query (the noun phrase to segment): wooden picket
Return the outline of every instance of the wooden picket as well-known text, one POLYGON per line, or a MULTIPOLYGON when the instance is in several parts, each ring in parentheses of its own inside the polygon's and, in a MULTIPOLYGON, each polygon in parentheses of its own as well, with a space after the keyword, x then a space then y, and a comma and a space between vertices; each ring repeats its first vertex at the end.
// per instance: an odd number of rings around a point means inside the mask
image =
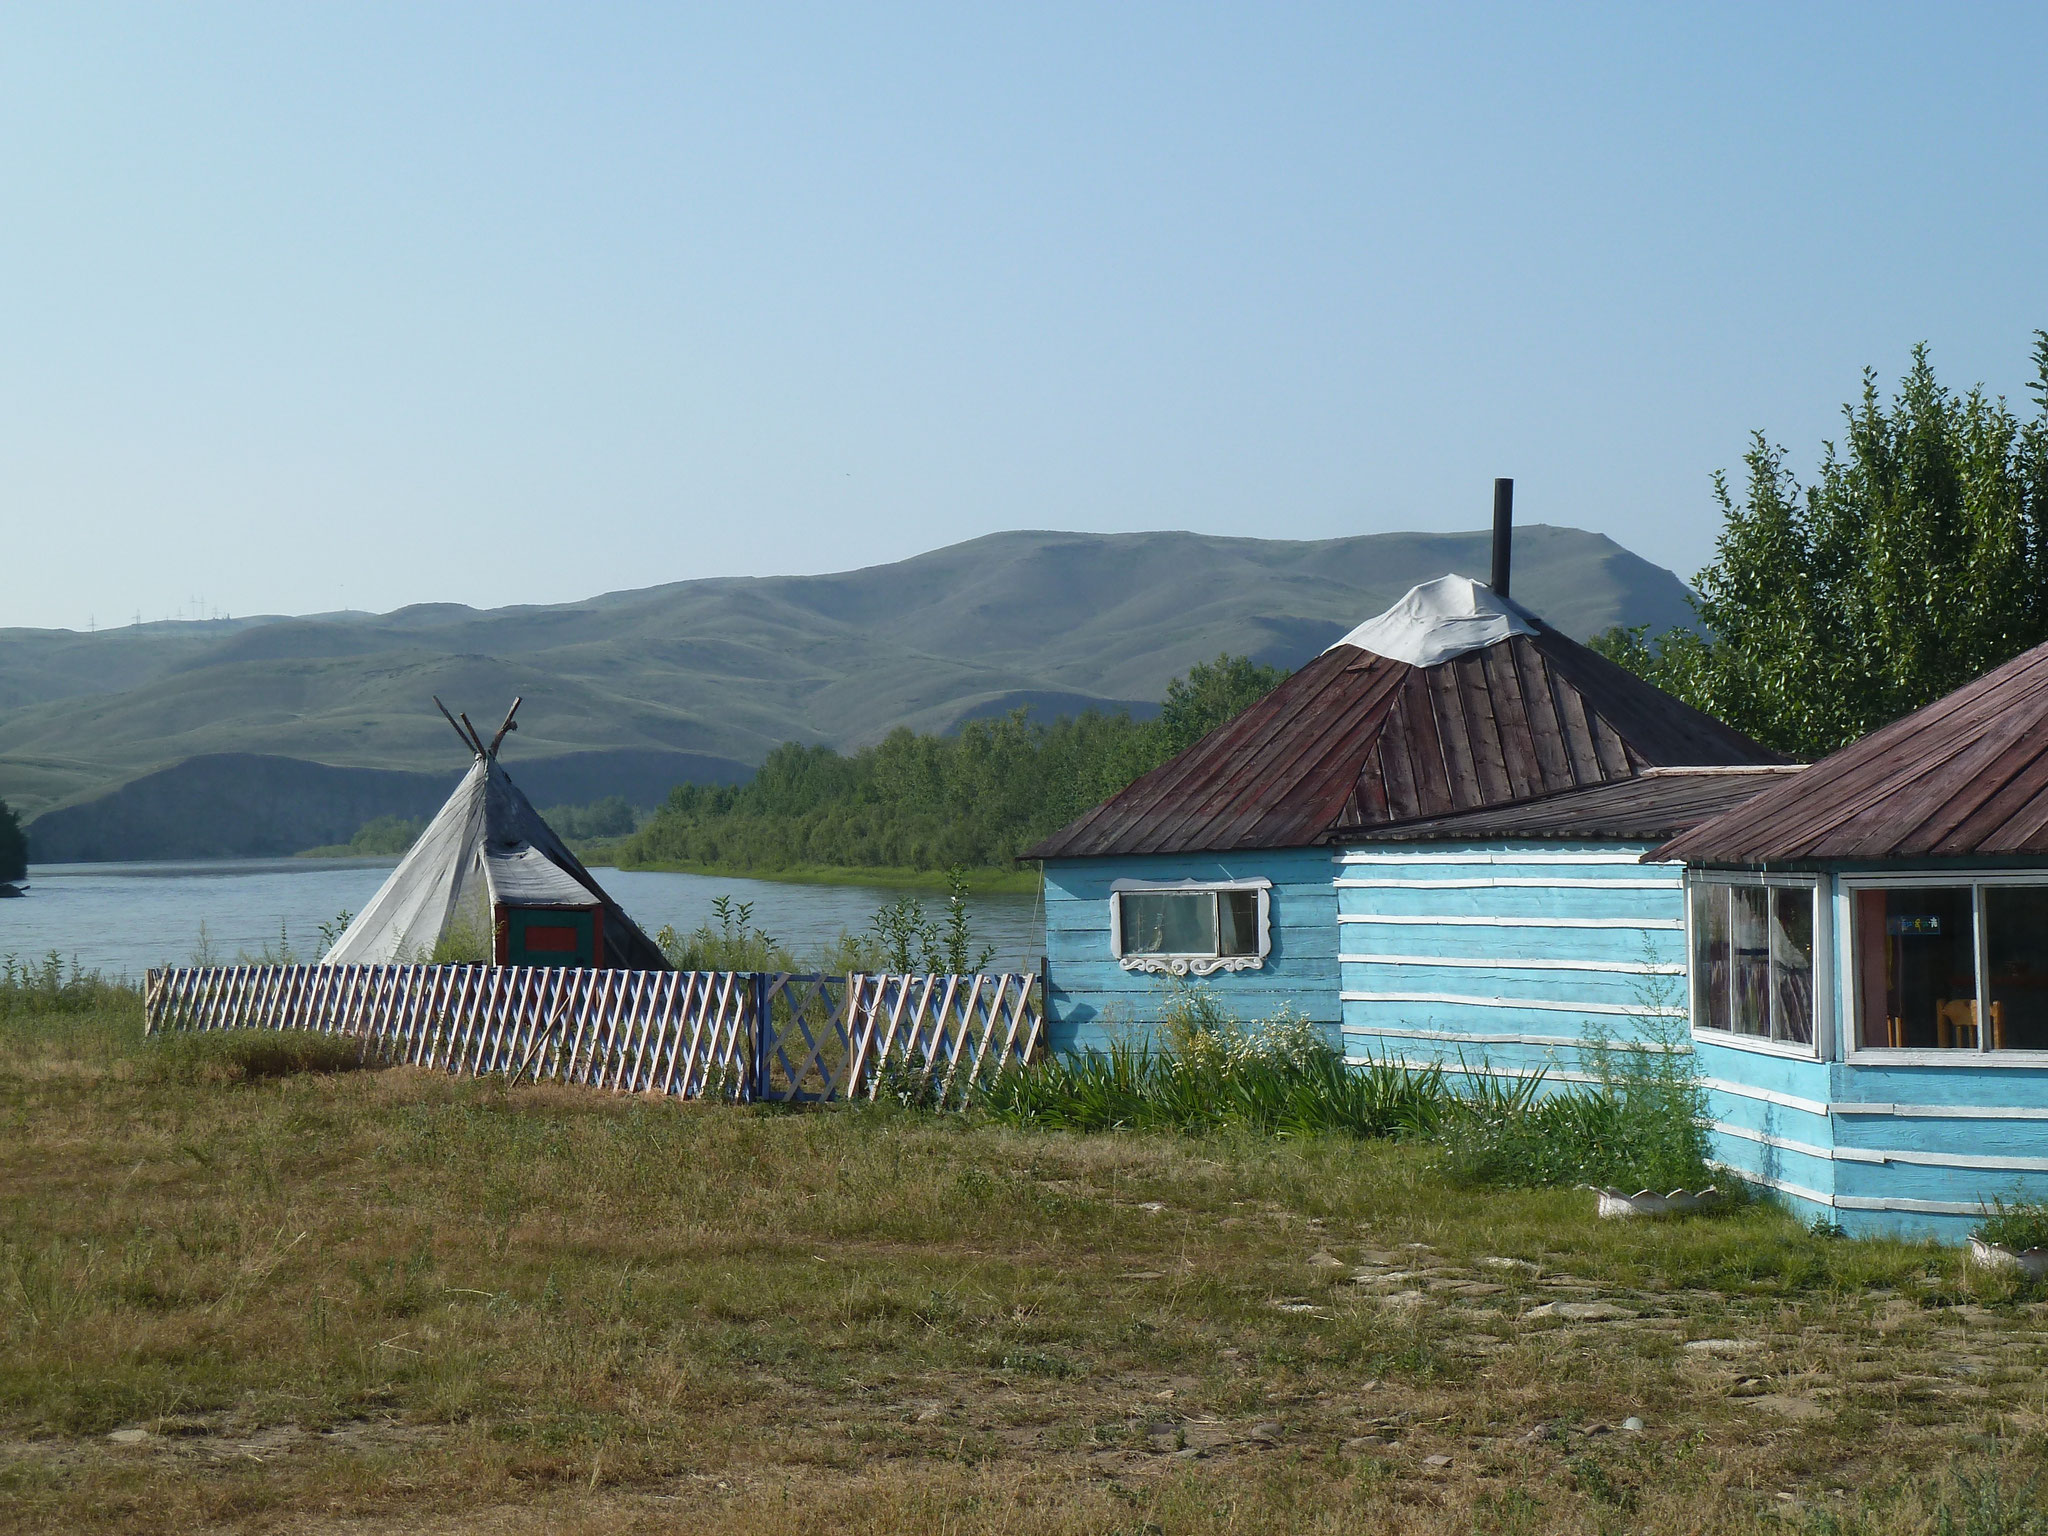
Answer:
POLYGON ((257 1029, 314 1031, 361 1040, 364 1056, 463 1075, 488 1075, 684 1097, 826 1102, 914 1085, 928 1102, 963 1106, 1004 1062, 1030 1060, 1042 1040, 1042 1005, 1030 976, 832 976, 723 972, 638 972, 538 967, 353 965, 172 968, 148 972, 144 993, 148 1031, 257 1029))
POLYGON ((849 1062, 843 1081, 843 1092, 875 1099, 885 1086, 902 1093, 915 1081, 924 1102, 964 1106, 1006 1063, 1033 1059, 1042 1037, 1042 1007, 1034 1008, 1033 977, 1027 974, 975 975, 856 975, 848 978, 849 1062))

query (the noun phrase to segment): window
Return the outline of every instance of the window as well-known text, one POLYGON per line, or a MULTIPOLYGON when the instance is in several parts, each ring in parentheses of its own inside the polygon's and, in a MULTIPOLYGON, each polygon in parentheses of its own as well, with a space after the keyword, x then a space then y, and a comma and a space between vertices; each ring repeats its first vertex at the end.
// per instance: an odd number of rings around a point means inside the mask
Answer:
POLYGON ((1181 975, 1261 968, 1269 949, 1269 881, 1263 880, 1161 883, 1118 880, 1111 888, 1112 951, 1124 969, 1181 975))
POLYGON ((1695 875, 1690 889, 1694 1028, 1809 1048, 1813 1045, 1816 882, 1720 879, 1695 875))
POLYGON ((1861 888, 1854 889, 1854 947, 1857 969, 1858 1042, 1862 1048, 1970 1052, 2048 1049, 2048 886, 1994 881, 1861 888))

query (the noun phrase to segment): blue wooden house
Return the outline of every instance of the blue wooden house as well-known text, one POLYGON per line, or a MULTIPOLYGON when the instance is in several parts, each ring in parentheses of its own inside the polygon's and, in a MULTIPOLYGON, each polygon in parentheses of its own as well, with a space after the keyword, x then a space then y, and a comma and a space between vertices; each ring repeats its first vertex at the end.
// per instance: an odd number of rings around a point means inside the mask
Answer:
POLYGON ((1688 881, 1692 1035, 1718 1085, 1714 1106, 1724 1158, 1808 1210, 1852 1230, 1927 1231, 1960 1238, 1993 1196, 2048 1198, 2048 646, 2040 647, 1655 849, 1660 870, 1682 860, 1688 881))
POLYGON ((1318 1022, 1352 1061, 1391 1060, 1473 1074, 1585 1079, 1590 1040, 1646 1040, 1698 1054, 1720 1162, 1845 1229, 1962 1236, 1994 1196, 2048 1197, 2048 647, 2033 651, 1947 698, 1803 770, 1608 663, 1481 583, 1449 576, 1421 587, 1332 647, 1244 714, 1027 853, 1045 863, 1050 1041, 1069 1050, 1148 1030, 1173 978, 1201 978, 1244 1020, 1289 1007, 1318 1022))
POLYGON ((1240 1019, 1265 1018, 1285 1004, 1319 1023, 1350 1057, 1461 1061, 1475 1071, 1579 1076, 1578 1045, 1589 1030, 1628 1036, 1643 1016, 1683 1018, 1685 908, 1682 871, 1638 863, 1657 843, 1750 795, 1784 760, 1567 638, 1487 585, 1454 575, 1423 585, 1331 647, 1251 709, 1024 855, 1044 861, 1051 1038, 1056 1048, 1086 1048, 1157 1020, 1167 978, 1202 977, 1240 1019))

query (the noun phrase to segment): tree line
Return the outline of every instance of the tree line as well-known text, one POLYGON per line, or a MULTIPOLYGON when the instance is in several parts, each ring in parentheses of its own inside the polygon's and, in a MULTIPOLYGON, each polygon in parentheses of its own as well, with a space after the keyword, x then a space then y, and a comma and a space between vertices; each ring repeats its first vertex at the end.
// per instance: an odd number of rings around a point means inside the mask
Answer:
POLYGON ((1959 394, 1938 381, 1925 346, 1916 347, 1895 395, 1887 402, 1867 369, 1860 399, 1845 406, 1842 441, 1824 443, 1816 479, 1803 486, 1788 468, 1786 451, 1759 432, 1751 440, 1740 500, 1723 474, 1713 485, 1724 519, 1713 562, 1696 577, 1692 603, 1699 625, 1652 636, 1643 629, 1611 631, 1594 646, 1666 690, 1773 747, 1809 759, 1825 754, 1947 693, 2048 638, 2048 331, 2035 332, 2033 414, 2023 417, 1980 386, 1959 394))
POLYGON ((752 779, 739 786, 679 785, 650 821, 615 850, 624 865, 695 864, 767 871, 815 866, 907 868, 924 871, 998 866, 1235 716, 1282 681, 1287 672, 1227 654, 1194 667, 1168 685, 1158 717, 1140 721, 1123 712, 1091 711, 1045 723, 1023 711, 966 723, 955 734, 927 735, 900 728, 875 745, 845 755, 829 747, 787 743, 773 750, 752 779))

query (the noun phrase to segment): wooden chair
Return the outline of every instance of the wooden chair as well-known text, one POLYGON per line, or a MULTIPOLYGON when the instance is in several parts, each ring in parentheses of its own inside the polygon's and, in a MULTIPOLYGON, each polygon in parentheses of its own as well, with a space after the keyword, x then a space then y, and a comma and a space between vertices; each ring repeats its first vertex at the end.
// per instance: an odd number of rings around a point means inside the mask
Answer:
POLYGON ((1937 1044, 1942 1049, 1977 1049, 1979 1042, 1975 999, 1936 1000, 1937 1044))

